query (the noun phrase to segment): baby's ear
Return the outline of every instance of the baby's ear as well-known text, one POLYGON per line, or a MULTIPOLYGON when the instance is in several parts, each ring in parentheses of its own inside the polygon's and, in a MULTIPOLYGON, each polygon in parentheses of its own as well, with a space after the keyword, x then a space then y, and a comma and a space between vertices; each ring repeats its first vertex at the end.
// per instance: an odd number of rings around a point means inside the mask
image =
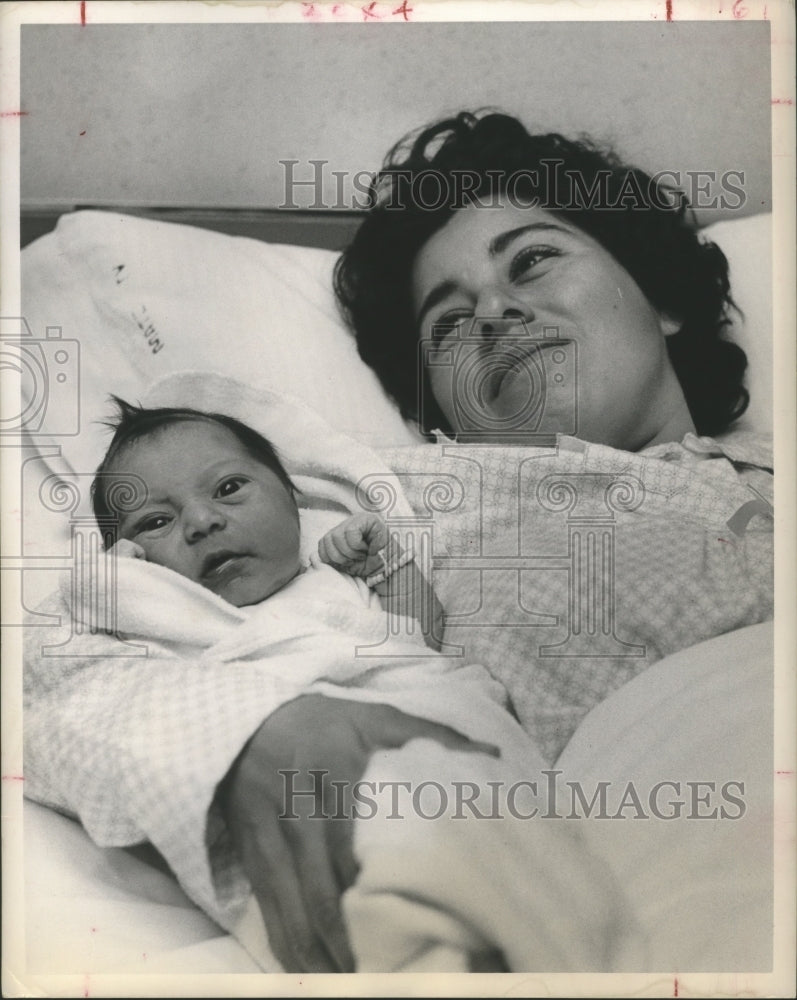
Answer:
POLYGON ((662 334, 666 337, 671 336, 679 332, 682 326, 682 321, 668 314, 659 312, 659 323, 662 334))

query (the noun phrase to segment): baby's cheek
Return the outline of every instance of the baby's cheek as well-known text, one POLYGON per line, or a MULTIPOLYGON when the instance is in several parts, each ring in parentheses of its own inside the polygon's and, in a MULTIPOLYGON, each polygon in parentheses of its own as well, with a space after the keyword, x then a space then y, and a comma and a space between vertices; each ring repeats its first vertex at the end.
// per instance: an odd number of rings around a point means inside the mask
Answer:
POLYGON ((147 561, 166 567, 184 575, 191 576, 179 564, 179 562, 165 545, 157 542, 150 541, 142 545, 146 554, 147 561))

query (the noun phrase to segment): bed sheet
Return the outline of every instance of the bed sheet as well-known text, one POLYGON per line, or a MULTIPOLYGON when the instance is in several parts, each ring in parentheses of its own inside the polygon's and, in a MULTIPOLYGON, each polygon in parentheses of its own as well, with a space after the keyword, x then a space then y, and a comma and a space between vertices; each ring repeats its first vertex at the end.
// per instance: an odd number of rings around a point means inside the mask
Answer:
POLYGON ((206 916, 186 896, 171 876, 126 850, 117 848, 101 849, 94 844, 78 822, 30 800, 24 800, 24 837, 26 960, 28 973, 92 974, 110 972, 172 973, 193 972, 259 971, 242 947, 206 916))

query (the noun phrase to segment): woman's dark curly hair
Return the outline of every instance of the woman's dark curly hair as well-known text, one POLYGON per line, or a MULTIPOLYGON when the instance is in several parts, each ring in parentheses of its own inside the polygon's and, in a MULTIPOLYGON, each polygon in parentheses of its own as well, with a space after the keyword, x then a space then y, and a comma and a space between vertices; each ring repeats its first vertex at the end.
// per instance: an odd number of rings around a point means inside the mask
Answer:
MULTIPOLYGON (((589 140, 571 141, 556 133, 533 135, 515 118, 498 112, 464 112, 405 137, 390 152, 370 187, 368 211, 354 238, 336 264, 334 283, 337 300, 356 334, 359 352, 407 419, 418 419, 419 392, 424 391, 424 413, 429 416, 431 394, 424 372, 418 377, 418 335, 411 299, 412 268, 418 251, 456 210, 474 202, 489 203, 512 187, 512 194, 564 218, 600 242, 630 274, 654 308, 682 323, 680 331, 666 338, 670 357, 698 433, 710 435, 722 432, 745 411, 750 397, 742 382, 747 362, 743 349, 722 337, 734 304, 730 295, 727 260, 718 246, 701 239, 685 195, 621 161, 589 140)), ((436 411, 437 426, 451 431, 441 411, 436 411)))

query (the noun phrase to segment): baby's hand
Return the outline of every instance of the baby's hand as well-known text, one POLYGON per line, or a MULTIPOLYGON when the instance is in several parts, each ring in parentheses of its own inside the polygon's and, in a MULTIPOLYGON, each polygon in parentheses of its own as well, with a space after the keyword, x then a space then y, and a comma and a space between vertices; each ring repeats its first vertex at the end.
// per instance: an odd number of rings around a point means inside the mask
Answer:
POLYGON ((146 560, 146 554, 144 549, 136 543, 127 539, 121 539, 108 549, 106 554, 122 557, 146 560))
POLYGON ((318 553, 322 561, 349 575, 365 578, 383 568, 383 562, 378 553, 388 544, 388 531, 384 522, 377 514, 363 513, 352 516, 328 532, 319 542, 318 553))

